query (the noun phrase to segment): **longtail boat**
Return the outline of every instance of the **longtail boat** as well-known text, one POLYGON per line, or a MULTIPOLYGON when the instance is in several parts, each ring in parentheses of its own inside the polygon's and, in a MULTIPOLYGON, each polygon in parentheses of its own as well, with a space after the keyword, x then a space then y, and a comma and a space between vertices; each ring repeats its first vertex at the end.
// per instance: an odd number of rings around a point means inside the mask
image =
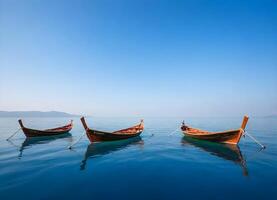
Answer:
POLYGON ((249 118, 247 117, 249 116, 244 116, 244 118, 240 128, 238 129, 230 130, 219 132, 211 132, 199 129, 198 129, 185 125, 185 123, 183 121, 181 128, 182 132, 186 135, 194 138, 206 140, 223 143, 232 144, 238 144, 240 140, 240 139, 244 132, 249 118))
POLYGON ((144 129, 144 125, 143 120, 137 125, 133 126, 129 128, 119 130, 112 132, 101 131, 97 130, 91 129, 88 127, 84 117, 82 117, 81 120, 82 123, 86 132, 86 134, 91 143, 101 141, 109 141, 116 140, 127 139, 133 137, 139 136, 142 132, 144 129))
POLYGON ((23 125, 23 123, 21 119, 18 120, 20 126, 24 133, 26 137, 31 137, 46 136, 50 136, 64 134, 69 132, 73 127, 73 120, 70 121, 70 123, 64 126, 44 130, 40 130, 27 128, 23 125))

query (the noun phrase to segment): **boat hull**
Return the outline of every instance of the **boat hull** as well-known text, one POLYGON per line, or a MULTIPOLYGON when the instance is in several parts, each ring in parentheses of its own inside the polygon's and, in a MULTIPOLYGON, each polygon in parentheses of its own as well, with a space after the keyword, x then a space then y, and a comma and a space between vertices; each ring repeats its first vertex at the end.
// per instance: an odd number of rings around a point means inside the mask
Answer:
POLYGON ((241 126, 239 129, 236 129, 219 132, 211 132, 195 128, 188 126, 185 125, 184 120, 181 127, 181 129, 184 135, 194 138, 198 139, 205 140, 222 143, 231 144, 238 144, 240 140, 240 139, 244 132, 249 118, 248 116, 244 116, 241 126))
POLYGON ((194 133, 187 130, 188 131, 183 131, 183 134, 190 137, 198 139, 211 141, 216 142, 231 144, 236 144, 239 142, 243 132, 243 130, 235 130, 223 132, 213 133, 194 134, 194 133))
POLYGON ((91 143, 95 142, 106 141, 122 140, 132 138, 138 136, 142 133, 144 129, 144 124, 142 119, 140 123, 140 124, 124 129, 119 130, 112 132, 101 131, 97 130, 91 129, 88 127, 84 117, 81 117, 81 121, 83 125, 86 132, 86 134, 91 143))
POLYGON ((91 143, 96 142, 105 141, 109 141, 120 140, 132 138, 138 136, 143 132, 141 131, 137 132, 133 134, 118 134, 105 132, 94 130, 89 130, 87 131, 86 132, 87 136, 91 143))
POLYGON ((67 125, 60 127, 49 129, 43 130, 39 130, 27 128, 24 126, 22 120, 19 120, 19 124, 20 124, 22 130, 26 137, 33 137, 48 136, 52 136, 64 134, 70 132, 73 127, 73 122, 71 119, 71 122, 67 125))
POLYGON ((69 131, 73 128, 69 128, 65 130, 61 131, 44 131, 31 129, 25 128, 22 129, 26 137, 33 137, 48 136, 60 135, 62 134, 69 133, 69 131))

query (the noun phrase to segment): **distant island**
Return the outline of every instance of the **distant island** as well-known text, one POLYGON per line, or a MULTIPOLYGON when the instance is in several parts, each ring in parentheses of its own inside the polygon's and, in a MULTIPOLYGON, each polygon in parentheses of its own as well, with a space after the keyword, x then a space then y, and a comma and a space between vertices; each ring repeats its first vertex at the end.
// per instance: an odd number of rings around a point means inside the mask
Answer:
POLYGON ((269 116, 265 116, 265 118, 277 118, 277 115, 267 115, 269 116))
POLYGON ((23 117, 80 117, 80 115, 70 114, 65 112, 53 111, 44 112, 40 111, 0 111, 0 117, 14 117, 18 118, 23 117))

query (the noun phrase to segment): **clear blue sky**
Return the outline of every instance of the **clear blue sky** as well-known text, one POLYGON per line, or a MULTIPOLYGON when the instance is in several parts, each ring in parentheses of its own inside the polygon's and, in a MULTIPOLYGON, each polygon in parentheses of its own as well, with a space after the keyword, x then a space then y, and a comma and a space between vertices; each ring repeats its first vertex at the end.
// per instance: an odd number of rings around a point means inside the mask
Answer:
POLYGON ((277 1, 259 0, 240 1, 232 0, 191 0, 169 1, 141 0, 91 0, 85 1, 39 0, 0 0, 0 110, 56 110, 98 116, 208 116, 239 116, 245 113, 252 115, 264 115, 277 114, 277 1))

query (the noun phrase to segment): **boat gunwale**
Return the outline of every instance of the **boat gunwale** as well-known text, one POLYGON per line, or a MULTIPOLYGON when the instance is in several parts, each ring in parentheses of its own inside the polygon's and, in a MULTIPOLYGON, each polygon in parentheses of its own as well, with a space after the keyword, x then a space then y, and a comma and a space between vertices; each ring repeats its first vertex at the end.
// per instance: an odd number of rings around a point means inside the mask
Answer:
POLYGON ((88 128, 88 130, 86 130, 89 134, 102 135, 116 135, 120 136, 131 135, 135 135, 143 132, 143 128, 144 129, 141 123, 137 125, 135 125, 133 126, 128 128, 115 131, 111 132, 98 130, 94 129, 88 128), (126 131, 130 129, 136 129, 138 130, 130 133, 126 132, 125 133, 121 131, 126 131), (136 127, 140 127, 141 128, 136 128, 136 127))
POLYGON ((236 132, 242 131, 243 132, 245 131, 241 128, 237 129, 232 129, 224 131, 222 131, 212 132, 199 129, 191 127, 188 126, 188 129, 191 129, 199 131, 199 132, 194 133, 188 130, 184 130, 183 132, 189 135, 197 135, 201 136, 212 135, 222 134, 236 132))

